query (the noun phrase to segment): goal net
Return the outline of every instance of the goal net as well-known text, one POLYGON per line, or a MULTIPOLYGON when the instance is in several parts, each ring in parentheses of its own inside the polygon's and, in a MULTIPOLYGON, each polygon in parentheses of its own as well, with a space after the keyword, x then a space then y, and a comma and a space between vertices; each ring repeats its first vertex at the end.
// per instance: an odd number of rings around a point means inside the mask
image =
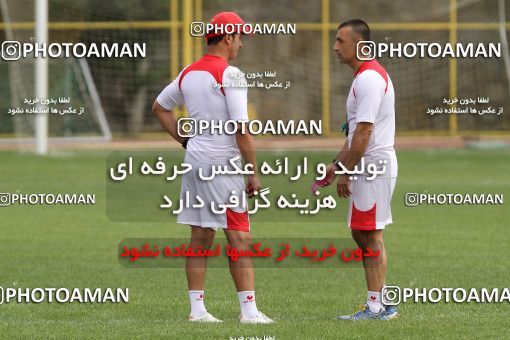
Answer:
MULTIPOLYGON (((39 98, 36 93, 35 58, 33 53, 15 60, 2 60, 0 67, 1 74, 5 75, 0 82, 2 93, 0 124, 0 143, 9 143, 16 144, 21 148, 32 149, 35 142, 36 116, 41 110, 45 112, 48 118, 48 143, 91 141, 110 141, 112 136, 109 124, 105 114, 99 93, 87 59, 83 58, 48 58, 48 91, 47 98, 39 98)), ((0 0, 0 8, 4 26, 4 42, 33 43, 35 39, 34 34, 34 11, 35 6, 33 1, 0 0), (15 26, 20 23, 24 23, 31 28, 15 26)))

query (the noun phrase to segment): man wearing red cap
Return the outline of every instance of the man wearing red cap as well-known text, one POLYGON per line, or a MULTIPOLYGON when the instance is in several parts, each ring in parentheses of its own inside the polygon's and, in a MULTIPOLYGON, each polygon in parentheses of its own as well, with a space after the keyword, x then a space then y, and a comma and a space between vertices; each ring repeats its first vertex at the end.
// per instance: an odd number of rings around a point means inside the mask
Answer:
MULTIPOLYGON (((250 198, 260 190, 260 182, 257 169, 255 149, 251 135, 238 132, 234 134, 222 134, 217 131, 207 131, 185 138, 178 129, 177 122, 173 109, 179 105, 185 104, 190 117, 196 121, 222 122, 233 120, 240 122, 248 120, 247 103, 247 84, 244 75, 235 67, 228 65, 228 61, 236 58, 239 50, 242 46, 241 34, 247 33, 243 20, 234 12, 221 12, 213 17, 209 24, 206 36, 208 51, 202 58, 185 68, 172 83, 164 89, 153 104, 153 111, 166 131, 186 149, 185 163, 192 164, 192 170, 182 176, 181 199, 200 197, 206 204, 199 208, 185 207, 179 214, 177 222, 191 226, 191 244, 206 248, 211 246, 217 229, 223 228, 230 246, 239 250, 251 248, 250 227, 247 204, 237 207, 230 207, 220 213, 209 208, 212 204, 224 206, 234 194, 239 202, 243 202, 242 196, 245 190, 250 198), (228 166, 234 157, 241 168, 241 156, 245 163, 253 165, 253 174, 248 175, 246 187, 242 175, 216 175, 211 180, 203 181, 203 174, 211 171, 211 166, 228 166)), ((241 323, 270 323, 274 322, 257 309, 255 300, 253 263, 251 257, 240 257, 235 261, 229 260, 230 271, 236 287, 241 309, 241 323)), ((207 312, 204 303, 204 284, 206 271, 207 257, 187 257, 186 269, 191 307, 189 322, 222 322, 207 312)))

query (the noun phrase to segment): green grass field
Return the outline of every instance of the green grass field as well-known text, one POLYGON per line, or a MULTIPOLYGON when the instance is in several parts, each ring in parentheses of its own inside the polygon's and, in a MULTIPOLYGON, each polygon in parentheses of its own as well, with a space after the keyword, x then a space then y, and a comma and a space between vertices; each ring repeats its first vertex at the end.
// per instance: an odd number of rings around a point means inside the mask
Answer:
MULTIPOLYGON (((362 269, 261 268, 255 272, 258 308, 278 322, 273 325, 241 325, 238 320, 239 308, 234 286, 227 268, 210 268, 206 284, 208 310, 226 323, 210 325, 186 323, 189 310, 184 269, 132 269, 121 266, 117 258, 117 244, 124 238, 163 238, 188 236, 188 229, 175 223, 153 222, 112 222, 106 215, 106 152, 75 152, 65 151, 44 158, 28 154, 0 153, 0 192, 47 193, 97 193, 96 206, 20 206, 0 207, 0 232, 1 252, 0 287, 130 287, 129 304, 21 304, 13 303, 0 305, 0 336, 5 337, 69 337, 92 338, 107 337, 216 338, 270 336, 283 338, 510 338, 510 304, 502 304, 422 304, 408 303, 400 306, 398 319, 388 322, 339 322, 334 319, 336 315, 354 311, 367 297, 362 269)), ((507 202, 499 206, 429 206, 405 207, 404 196, 405 192, 470 193, 501 193, 510 198, 509 162, 510 150, 453 150, 421 151, 398 151, 399 175, 392 206, 395 223, 386 230, 385 239, 389 260, 388 283, 406 287, 510 287, 510 212, 507 202)), ((350 237, 344 221, 308 223, 259 222, 252 227, 254 237, 333 238, 350 237)), ((334 153, 324 153, 324 159, 329 160, 334 153)))

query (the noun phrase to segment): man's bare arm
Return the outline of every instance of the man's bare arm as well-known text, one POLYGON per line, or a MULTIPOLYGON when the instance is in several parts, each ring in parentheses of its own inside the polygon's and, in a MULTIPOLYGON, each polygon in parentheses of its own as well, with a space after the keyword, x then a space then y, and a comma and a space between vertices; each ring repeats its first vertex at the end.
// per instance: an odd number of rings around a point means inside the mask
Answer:
POLYGON ((324 186, 328 186, 329 185, 335 180, 336 176, 335 172, 337 169, 336 161, 344 162, 346 158, 349 148, 348 141, 346 140, 343 147, 342 148, 336 156, 334 160, 327 166, 326 171, 326 175, 325 179, 324 186))
POLYGON ((347 138, 344 144, 344 145, 335 158, 335 160, 339 161, 343 164, 345 162, 347 155, 347 154, 349 151, 349 146, 347 138))
POLYGON ((160 105, 156 100, 152 105, 152 110, 155 116, 156 116, 163 127, 177 142, 182 143, 184 139, 178 135, 177 126, 177 120, 174 112, 166 109, 160 105))
POLYGON ((257 166, 256 155, 253 138, 250 134, 242 134, 238 132, 235 136, 237 144, 242 155, 244 161, 247 163, 253 164, 255 174, 259 175, 258 174, 257 166))
POLYGON ((247 133, 243 134, 238 131, 242 130, 239 128, 235 136, 237 144, 242 156, 245 163, 253 164, 254 175, 249 175, 248 178, 247 191, 250 197, 252 197, 254 191, 260 191, 260 182, 258 174, 258 168, 256 158, 256 153, 253 138, 251 134, 247 133))
POLYGON ((345 167, 349 170, 353 170, 355 166, 359 163, 365 152, 369 144, 373 128, 373 123, 365 122, 359 122, 356 126, 351 143, 351 145, 348 151, 345 155, 345 159, 339 159, 345 167))
MULTIPOLYGON (((370 140, 373 127, 373 123, 361 122, 356 125, 350 147, 346 153, 343 160, 341 160, 343 165, 349 170, 353 170, 354 168, 360 161, 365 152, 370 140)), ((340 176, 339 176, 337 184, 337 192, 340 198, 347 198, 351 194, 349 186, 349 175, 345 174, 340 176)))

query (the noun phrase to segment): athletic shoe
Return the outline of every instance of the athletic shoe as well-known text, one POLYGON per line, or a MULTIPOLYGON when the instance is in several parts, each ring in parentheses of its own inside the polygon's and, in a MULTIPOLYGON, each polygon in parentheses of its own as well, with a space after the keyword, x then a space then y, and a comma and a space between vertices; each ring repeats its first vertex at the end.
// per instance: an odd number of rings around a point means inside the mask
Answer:
POLYGON ((257 316, 256 317, 251 319, 247 319, 242 316, 240 318, 240 322, 246 324, 267 324, 274 323, 274 321, 266 316, 266 315, 259 311, 257 316))
POLYGON ((388 319, 393 319, 397 317, 398 316, 397 307, 393 305, 385 305, 386 317, 387 315, 388 319))
POLYGON ((370 311, 367 305, 363 305, 362 307, 361 305, 361 310, 351 315, 347 315, 337 316, 338 321, 339 320, 389 320, 389 319, 385 310, 384 309, 382 310, 378 313, 374 313, 370 311))
POLYGON ((203 317, 199 318, 196 318, 191 315, 189 317, 189 322, 195 322, 214 323, 219 323, 224 322, 216 318, 209 313, 206 313, 203 317))

